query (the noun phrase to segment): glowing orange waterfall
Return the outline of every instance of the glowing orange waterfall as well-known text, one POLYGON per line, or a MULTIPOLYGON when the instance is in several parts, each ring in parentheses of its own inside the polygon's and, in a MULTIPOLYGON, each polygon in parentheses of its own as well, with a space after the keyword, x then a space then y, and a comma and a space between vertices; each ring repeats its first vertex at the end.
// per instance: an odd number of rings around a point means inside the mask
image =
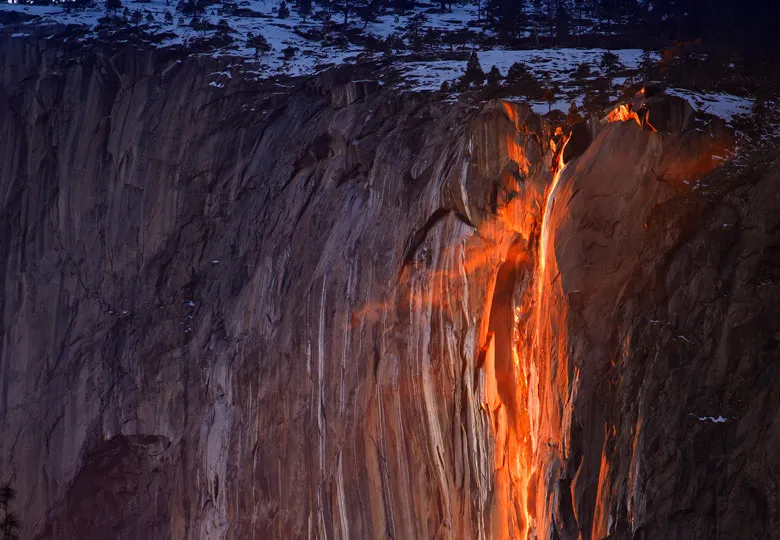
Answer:
MULTIPOLYGON (((555 446, 561 440, 563 408, 561 397, 567 395, 570 377, 565 356, 567 339, 566 314, 553 246, 562 208, 555 203, 567 192, 563 154, 569 138, 559 129, 552 134, 525 110, 504 102, 503 109, 511 124, 488 124, 480 135, 483 144, 474 145, 473 161, 485 177, 495 180, 494 203, 496 212, 479 224, 474 244, 466 244, 462 273, 468 275, 486 270, 495 272, 486 301, 487 316, 477 364, 482 367, 483 387, 480 405, 486 416, 493 436, 491 441, 492 475, 485 525, 485 538, 543 538, 551 525, 550 503, 544 489, 552 467, 560 463, 560 454, 555 446), (547 138, 549 146, 538 143, 547 138)), ((446 280, 459 279, 459 275, 441 275, 446 280)))
POLYGON ((550 388, 565 388, 567 381, 565 362, 559 356, 566 351, 565 316, 558 301, 562 296, 559 281, 556 281, 557 267, 554 257, 554 223, 553 212, 562 176, 564 172, 563 151, 568 139, 564 138, 559 147, 551 143, 552 149, 556 156, 553 178, 546 193, 542 216, 533 297, 531 323, 527 329, 525 341, 516 343, 518 349, 524 347, 527 410, 528 422, 528 465, 523 488, 526 518, 526 525, 522 538, 543 537, 549 524, 540 522, 550 516, 545 512, 544 487, 539 482, 546 472, 540 468, 553 459, 546 455, 552 451, 554 441, 559 441, 560 426, 553 420, 561 414, 555 409, 556 399, 546 394, 550 388))
POLYGON ((565 167, 563 160, 563 152, 565 145, 568 140, 564 140, 558 153, 558 160, 552 182, 548 191, 542 219, 541 235, 539 245, 539 253, 537 297, 537 302, 541 301, 541 296, 544 285, 544 276, 546 268, 547 250, 549 242, 550 230, 550 216, 553 206, 557 189, 560 179, 565 167))

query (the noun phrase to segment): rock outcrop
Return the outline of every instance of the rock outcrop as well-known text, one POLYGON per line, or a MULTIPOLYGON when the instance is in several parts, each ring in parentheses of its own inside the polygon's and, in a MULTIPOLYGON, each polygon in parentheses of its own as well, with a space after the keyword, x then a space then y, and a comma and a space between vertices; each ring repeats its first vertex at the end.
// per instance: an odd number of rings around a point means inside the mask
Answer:
POLYGON ((334 75, 287 90, 233 76, 222 88, 210 85, 210 74, 227 66, 211 58, 177 58, 155 51, 69 52, 35 36, 0 41, 0 173, 0 474, 16 486, 24 538, 473 538, 530 536, 568 538, 708 538, 744 529, 767 539, 779 524, 775 473, 778 411, 776 356, 778 335, 776 243, 780 168, 757 170, 708 199, 683 190, 693 166, 678 166, 692 149, 687 134, 655 134, 630 121, 583 132, 576 152, 560 156, 563 138, 522 105, 493 103, 475 108, 392 94, 366 82, 356 87, 334 75))

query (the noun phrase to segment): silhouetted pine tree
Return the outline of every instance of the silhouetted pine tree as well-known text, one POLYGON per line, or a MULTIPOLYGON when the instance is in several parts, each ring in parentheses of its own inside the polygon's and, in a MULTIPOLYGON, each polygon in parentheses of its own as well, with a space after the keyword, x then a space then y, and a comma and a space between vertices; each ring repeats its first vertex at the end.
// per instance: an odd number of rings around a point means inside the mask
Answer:
POLYGON ((472 52, 468 60, 466 70, 460 81, 464 87, 468 88, 472 83, 476 85, 482 85, 485 80, 485 74, 481 66, 476 52, 472 52))
POLYGON ((297 4, 297 8, 299 13, 304 21, 306 21, 307 17, 311 14, 312 10, 312 0, 298 0, 297 4))
POLYGON ((0 521, 0 525, 3 535, 3 540, 19 540, 18 530, 20 526, 18 518, 14 513, 10 511, 10 504, 15 498, 16 492, 7 482, 4 486, 0 487, 0 511, 2 514, 2 521, 0 521))
POLYGON ((116 17, 116 14, 117 10, 121 9, 122 5, 121 0, 106 0, 105 7, 106 5, 106 10, 109 11, 113 12, 114 17, 116 17))
POLYGON ((521 28, 525 20, 525 14, 523 8, 524 2, 517 0, 487 0, 486 9, 486 17, 489 23, 499 35, 499 39, 505 39, 516 34, 521 28))
POLYGON ((569 27, 569 23, 570 19, 569 14, 564 3, 559 0, 556 10, 555 18, 556 34, 556 41, 561 42, 566 41, 569 37, 570 32, 569 27))
POLYGON ((290 12, 285 1, 283 0, 282 0, 277 13, 278 18, 280 18, 284 19, 288 17, 289 17, 290 12))

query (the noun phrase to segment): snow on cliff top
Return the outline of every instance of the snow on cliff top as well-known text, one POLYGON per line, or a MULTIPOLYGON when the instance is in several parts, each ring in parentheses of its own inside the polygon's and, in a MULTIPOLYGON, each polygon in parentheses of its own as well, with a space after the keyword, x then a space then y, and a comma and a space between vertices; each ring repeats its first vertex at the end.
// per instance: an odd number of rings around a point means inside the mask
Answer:
MULTIPOLYGON (((248 16, 222 12, 219 5, 209 6, 200 19, 208 25, 217 25, 221 19, 228 23, 233 43, 211 54, 236 56, 258 61, 262 74, 297 76, 312 74, 330 66, 363 58, 380 57, 384 54, 344 39, 336 40, 330 45, 304 37, 307 33, 323 31, 323 21, 310 16, 305 21, 294 8, 286 18, 277 18, 279 0, 243 0, 237 4, 248 16), (247 37, 250 33, 263 35, 271 47, 269 53, 256 56, 254 48, 247 46, 247 37), (296 50, 284 53, 290 46, 296 50)), ((391 13, 377 16, 374 21, 366 22, 353 15, 348 27, 359 33, 364 40, 386 39, 393 36, 408 43, 410 19, 415 15, 424 17, 420 31, 468 32, 461 43, 452 45, 425 45, 424 53, 435 56, 436 52, 468 52, 478 47, 474 40, 490 36, 492 32, 477 25, 478 16, 475 5, 454 5, 451 12, 432 9, 402 15, 391 13)), ((527 62, 536 75, 548 74, 555 80, 564 81, 567 74, 582 62, 589 62, 596 66, 603 49, 540 49, 536 50, 484 50, 479 53, 481 63, 486 71, 495 64, 504 75, 515 61, 527 62)), ((119 14, 126 8, 131 12, 139 11, 143 20, 138 24, 153 33, 166 34, 160 46, 184 44, 198 38, 208 37, 214 31, 194 29, 189 18, 176 11, 176 0, 150 0, 145 2, 124 2, 119 14)), ((397 52, 394 57, 404 68, 408 90, 438 90, 442 82, 455 80, 464 72, 466 60, 433 60, 406 62, 411 52, 397 52)), ((14 11, 40 17, 30 23, 51 22, 80 25, 92 32, 106 14, 103 1, 93 7, 67 11, 61 7, 0 3, 0 11, 14 11)), ((616 52, 626 67, 637 67, 642 50, 633 49, 616 52)), ((343 13, 333 13, 333 24, 343 22, 343 13)), ((13 31, 23 34, 26 24, 13 24, 13 31)))
MULTIPOLYGON (((277 17, 280 0, 239 0, 234 5, 237 10, 225 9, 224 4, 210 5, 200 17, 200 24, 193 25, 193 18, 176 9, 177 0, 124 1, 116 14, 129 18, 118 24, 128 28, 137 27, 160 38, 158 46, 190 45, 196 41, 214 37, 217 25, 226 23, 230 43, 206 54, 238 57, 248 63, 245 72, 260 78, 275 76, 307 76, 336 65, 374 58, 390 58, 402 74, 401 87, 411 91, 437 91, 444 82, 454 82, 465 72, 466 60, 441 59, 458 52, 463 59, 471 50, 478 50, 479 60, 485 72, 495 65, 504 77, 513 63, 522 61, 539 80, 558 83, 561 94, 551 103, 533 102, 532 106, 538 113, 545 113, 551 108, 567 110, 570 102, 582 106, 583 94, 573 80, 573 72, 580 63, 590 64, 592 78, 604 76, 599 66, 604 49, 563 48, 511 50, 497 48, 485 50, 479 44, 492 37, 492 31, 480 25, 476 5, 452 5, 452 12, 439 10, 435 4, 402 14, 391 12, 378 15, 368 22, 352 14, 345 26, 343 12, 333 12, 326 41, 322 39, 325 27, 321 11, 304 20, 294 8, 285 19, 277 17), (458 38, 425 43, 414 53, 409 49, 413 19, 420 23, 418 32, 424 36, 429 30, 458 38), (269 52, 259 54, 246 43, 250 34, 264 36, 270 46, 269 52), (400 49, 390 53, 380 51, 380 41, 401 43, 400 49)), ((53 23, 82 26, 89 38, 106 16, 105 2, 98 0, 93 7, 66 10, 62 7, 4 3, 0 0, 0 12, 19 12, 36 18, 26 23, 11 23, 6 30, 13 37, 27 37, 30 33, 30 24, 53 23)), ((679 89, 678 94, 687 99, 699 110, 730 120, 736 115, 749 113, 753 101, 726 94, 696 94, 679 89)), ((637 70, 644 52, 639 49, 613 50, 626 70, 637 70)), ((626 82, 626 78, 612 76, 612 97, 617 97, 620 85, 626 82)), ((221 87, 222 83, 212 80, 212 86, 221 87)), ((533 2, 527 1, 527 8, 532 11, 533 2)))
POLYGON ((667 93, 681 97, 687 100, 696 111, 713 115, 722 118, 728 122, 734 121, 735 117, 742 115, 745 116, 751 114, 756 100, 749 98, 735 96, 727 93, 719 92, 695 92, 690 90, 676 89, 668 89, 667 93))
MULTIPOLYGON (((367 22, 351 13, 346 27, 362 39, 356 40, 344 39, 343 33, 332 31, 327 45, 321 40, 306 38, 307 34, 323 32, 322 12, 304 19, 293 8, 285 19, 277 17, 280 0, 238 0, 235 4, 240 11, 236 13, 223 10, 223 5, 210 5, 200 17, 201 29, 192 26, 192 16, 186 16, 176 9, 177 0, 124 1, 116 13, 121 17, 125 9, 140 12, 141 21, 135 24, 131 18, 122 24, 143 28, 152 33, 171 35, 160 42, 161 46, 185 44, 195 39, 208 37, 215 32, 206 28, 223 20, 231 27, 228 33, 233 40, 231 44, 215 52, 216 55, 231 55, 259 61, 262 71, 270 75, 302 76, 312 74, 324 68, 351 60, 362 54, 370 57, 381 53, 353 42, 385 40, 391 35, 408 43, 408 37, 404 37, 413 16, 421 12, 410 12, 405 15, 387 13, 367 22), (267 53, 256 56, 254 48, 246 45, 249 33, 263 35, 272 49, 267 53), (296 51, 282 52, 292 46, 296 51)), ((29 24, 52 23, 83 25, 88 31, 93 31, 107 14, 104 1, 98 1, 95 6, 68 10, 58 6, 40 6, 10 3, 0 2, 0 13, 12 11, 38 17, 29 24)), ((478 18, 474 6, 453 6, 452 13, 431 9, 423 15, 422 31, 429 29, 450 32, 466 29, 478 18)), ((343 13, 334 12, 331 19, 333 28, 337 25, 343 27, 343 13)), ((9 25, 17 33, 23 33, 26 23, 9 25)), ((474 44, 465 42, 456 49, 470 50, 474 44)), ((483 37, 492 34, 487 30, 477 29, 483 37)))

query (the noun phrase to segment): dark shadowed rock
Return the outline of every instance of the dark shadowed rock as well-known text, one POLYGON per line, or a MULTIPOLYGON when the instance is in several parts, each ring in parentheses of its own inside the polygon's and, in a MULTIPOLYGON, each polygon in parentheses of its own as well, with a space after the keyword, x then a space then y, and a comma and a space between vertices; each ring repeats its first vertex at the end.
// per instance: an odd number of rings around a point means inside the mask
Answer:
MULTIPOLYGON (((0 11, 0 25, 4 25, 11 26, 29 22, 39 18, 37 15, 29 14, 17 11, 0 11)), ((19 29, 8 28, 6 31, 14 32, 19 29)))
POLYGON ((331 91, 331 105, 335 108, 339 108, 346 107, 379 91, 380 85, 378 81, 368 80, 362 80, 360 81, 351 81, 342 85, 334 87, 331 91))
POLYGON ((563 162, 566 163, 584 153, 592 141, 592 136, 587 122, 578 122, 572 126, 572 129, 570 137, 563 151, 563 162))
POLYGON ((694 117, 694 110, 686 100, 677 96, 665 94, 659 94, 645 100, 646 112, 644 118, 645 123, 657 131, 663 133, 677 133, 685 131, 690 128, 694 117))
POLYGON ((67 491, 65 505, 49 523, 42 538, 117 538, 128 539, 165 538, 171 536, 171 508, 169 503, 174 491, 173 479, 175 475, 171 468, 173 458, 168 451, 170 447, 169 441, 157 436, 130 436, 118 435, 96 446, 88 455, 84 456, 83 465, 67 491))
POLYGON ((647 99, 663 94, 664 90, 662 86, 658 84, 652 83, 648 83, 643 87, 642 92, 643 96, 647 99))

